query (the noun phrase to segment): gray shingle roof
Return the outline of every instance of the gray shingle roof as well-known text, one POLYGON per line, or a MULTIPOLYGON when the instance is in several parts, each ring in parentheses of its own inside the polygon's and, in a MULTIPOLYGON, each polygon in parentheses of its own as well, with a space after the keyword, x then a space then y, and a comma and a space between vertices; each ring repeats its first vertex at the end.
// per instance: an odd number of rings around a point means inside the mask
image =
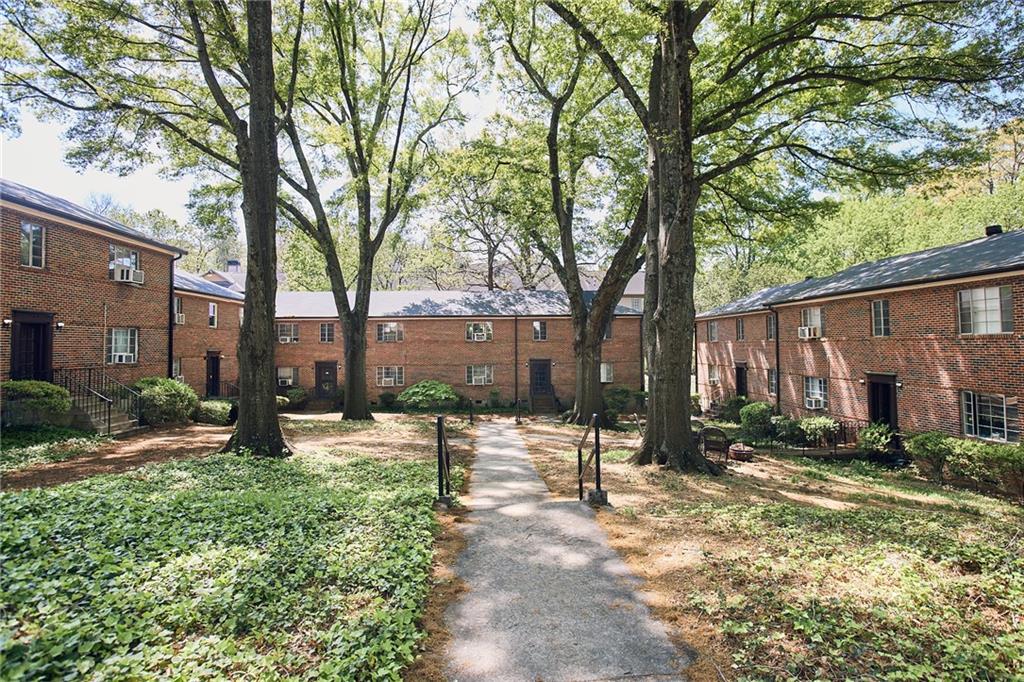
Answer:
POLYGON ((0 198, 25 207, 45 212, 56 217, 83 223, 118 236, 127 237, 166 250, 181 254, 187 253, 180 248, 154 239, 141 232, 113 220, 107 217, 66 200, 0 177, 0 198))
MULTIPOLYGON (((461 317, 564 316, 569 314, 568 300, 563 292, 546 290, 502 291, 449 291, 420 290, 416 291, 376 291, 371 293, 369 317, 461 317)), ((331 292, 311 292, 281 291, 276 296, 276 318, 336 318, 337 312, 331 292)), ((635 311, 619 305, 616 310, 617 315, 639 315, 635 311)))
POLYGON ((238 292, 244 292, 246 277, 246 272, 230 272, 219 270, 208 270, 203 277, 211 281, 215 281, 225 287, 238 292))
POLYGON ((980 238, 965 242, 892 257, 876 261, 858 264, 827 277, 815 278, 766 289, 699 314, 699 318, 713 317, 761 310, 764 306, 909 285, 933 282, 969 276, 995 273, 1024 268, 1024 229, 980 238))
POLYGON ((174 288, 178 290, 196 293, 239 301, 244 301, 244 295, 210 281, 204 279, 197 275, 179 270, 175 270, 174 277, 174 288))

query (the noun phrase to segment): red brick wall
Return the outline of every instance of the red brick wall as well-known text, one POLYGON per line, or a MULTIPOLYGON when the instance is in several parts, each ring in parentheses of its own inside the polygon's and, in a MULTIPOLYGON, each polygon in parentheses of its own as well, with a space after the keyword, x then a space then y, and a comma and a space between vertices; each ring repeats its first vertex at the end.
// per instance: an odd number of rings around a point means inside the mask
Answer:
POLYGON ((211 350, 220 354, 220 377, 222 381, 238 384, 238 368, 237 351, 239 338, 241 302, 204 296, 178 290, 174 294, 182 299, 185 319, 182 325, 175 324, 173 351, 175 358, 180 358, 182 374, 187 382, 201 396, 206 394, 206 357, 211 350), (208 306, 212 301, 218 304, 218 326, 212 329, 208 323, 208 306))
MULTIPOLYGON (((53 332, 53 368, 95 366, 105 363, 104 320, 107 327, 135 327, 139 329, 138 364, 108 366, 111 375, 126 383, 151 375, 167 376, 168 313, 171 255, 141 246, 130 244, 114 237, 94 233, 4 207, 0 221, 0 310, 4 318, 11 318, 13 310, 53 313, 54 324, 64 322, 64 328, 53 332), (145 285, 137 286, 113 282, 108 277, 108 256, 110 243, 123 244, 139 251, 141 268, 145 273, 145 285), (41 269, 20 266, 20 226, 23 219, 45 227, 45 267, 41 269)), ((8 379, 10 371, 10 327, 1 327, 0 332, 0 379, 8 379)))
MULTIPOLYGON (((901 290, 887 293, 789 305, 778 308, 781 367, 780 384, 782 413, 804 415, 812 413, 803 408, 803 376, 829 377, 829 413, 837 418, 868 419, 867 385, 859 382, 869 373, 894 374, 900 385, 897 396, 899 428, 910 433, 933 429, 960 433, 959 390, 970 390, 999 394, 1024 400, 1024 276, 1015 276, 901 290), (1012 285, 1014 333, 989 335, 962 335, 958 333, 957 292, 968 288, 1012 285), (819 340, 798 340, 801 308, 816 306, 823 308, 825 335, 819 340), (871 328, 871 300, 888 299, 892 336, 873 338, 871 328)), ((707 320, 698 322, 699 387, 705 407, 711 398, 720 398, 735 394, 734 362, 746 359, 751 367, 774 366, 774 351, 771 342, 764 342, 764 313, 746 315, 747 342, 735 341, 735 317, 719 319, 719 342, 707 342, 707 320), (718 388, 707 385, 708 363, 718 365, 722 383, 718 388)), ((766 399, 758 381, 766 382, 766 373, 750 370, 750 397, 759 400, 766 399)))
MULTIPOLYGON (((452 385, 457 392, 475 400, 488 400, 491 390, 497 390, 503 401, 513 401, 515 393, 515 320, 508 318, 419 318, 385 319, 369 320, 367 338, 367 384, 373 401, 383 391, 400 392, 402 387, 382 388, 376 386, 376 366, 404 366, 405 387, 426 379, 439 380, 452 385), (382 343, 376 340, 376 324, 389 321, 400 321, 404 326, 404 342, 382 343), (476 365, 493 364, 493 385, 481 386, 466 385, 466 365, 476 365), (493 332, 491 342, 469 342, 465 340, 465 326, 468 321, 491 321, 493 332)), ((572 321, 567 318, 519 318, 518 323, 519 353, 518 367, 520 398, 528 398, 529 359, 550 359, 552 363, 552 381, 556 395, 565 405, 571 404, 575 390, 575 369, 572 346, 572 321), (548 341, 533 341, 533 319, 546 319, 548 341)), ((278 367, 299 367, 299 385, 311 389, 314 382, 314 363, 318 361, 338 361, 340 386, 343 380, 343 346, 340 324, 335 320, 335 342, 331 344, 320 343, 319 327, 322 320, 299 320, 299 344, 277 344, 275 362, 278 367)), ((613 323, 612 338, 604 342, 603 361, 613 363, 614 384, 636 389, 641 387, 640 317, 619 317, 613 323)))

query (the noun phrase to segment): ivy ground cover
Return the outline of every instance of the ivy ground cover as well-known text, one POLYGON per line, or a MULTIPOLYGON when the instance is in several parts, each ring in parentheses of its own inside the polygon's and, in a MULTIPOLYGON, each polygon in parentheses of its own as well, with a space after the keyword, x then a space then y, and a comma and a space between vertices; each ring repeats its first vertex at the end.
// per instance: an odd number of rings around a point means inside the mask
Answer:
POLYGON ((416 622, 427 594, 436 521, 432 507, 436 474, 429 459, 387 459, 334 453, 330 455, 299 455, 287 461, 255 460, 230 454, 158 465, 119 475, 97 477, 73 484, 0 495, 0 564, 4 569, 0 592, 0 678, 7 680, 68 679, 395 679, 412 659, 421 634, 416 622))

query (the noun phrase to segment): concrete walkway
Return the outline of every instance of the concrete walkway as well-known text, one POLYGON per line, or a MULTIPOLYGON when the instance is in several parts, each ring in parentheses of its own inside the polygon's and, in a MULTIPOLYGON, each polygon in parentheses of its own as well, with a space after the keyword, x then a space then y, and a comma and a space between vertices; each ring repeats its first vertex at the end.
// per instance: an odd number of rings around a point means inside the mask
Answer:
POLYGON ((455 567, 469 589, 448 610, 445 617, 453 638, 448 653, 448 678, 458 682, 519 680, 548 682, 615 679, 680 680, 688 659, 670 643, 664 627, 653 619, 635 588, 637 581, 611 547, 589 508, 577 502, 553 500, 527 454, 525 445, 510 422, 480 422, 477 451, 470 491, 471 524, 466 525, 467 545, 455 567))

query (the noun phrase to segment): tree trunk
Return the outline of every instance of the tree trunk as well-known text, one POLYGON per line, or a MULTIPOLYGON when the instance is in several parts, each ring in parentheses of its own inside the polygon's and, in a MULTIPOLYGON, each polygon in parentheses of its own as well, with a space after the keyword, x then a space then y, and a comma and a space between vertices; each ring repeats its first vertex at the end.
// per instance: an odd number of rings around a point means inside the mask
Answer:
POLYGON ((594 339, 594 335, 577 334, 574 343, 575 367, 576 374, 574 407, 568 422, 578 424, 588 424, 593 414, 597 414, 599 423, 603 426, 607 426, 607 421, 605 417, 603 389, 600 379, 601 351, 601 336, 594 339))
POLYGON ((244 313, 238 349, 240 390, 237 424, 225 450, 243 450, 254 455, 280 457, 291 454, 279 426, 277 413, 274 326, 276 287, 276 229, 278 178, 278 162, 274 109, 274 77, 272 63, 272 10, 270 2, 250 2, 246 4, 250 69, 250 114, 247 139, 240 133, 237 145, 242 185, 242 207, 247 243, 247 268, 244 313))
POLYGON ((348 315, 342 316, 342 323, 344 342, 344 399, 343 420, 373 420, 369 405, 366 376, 366 336, 367 316, 354 310, 348 315))

